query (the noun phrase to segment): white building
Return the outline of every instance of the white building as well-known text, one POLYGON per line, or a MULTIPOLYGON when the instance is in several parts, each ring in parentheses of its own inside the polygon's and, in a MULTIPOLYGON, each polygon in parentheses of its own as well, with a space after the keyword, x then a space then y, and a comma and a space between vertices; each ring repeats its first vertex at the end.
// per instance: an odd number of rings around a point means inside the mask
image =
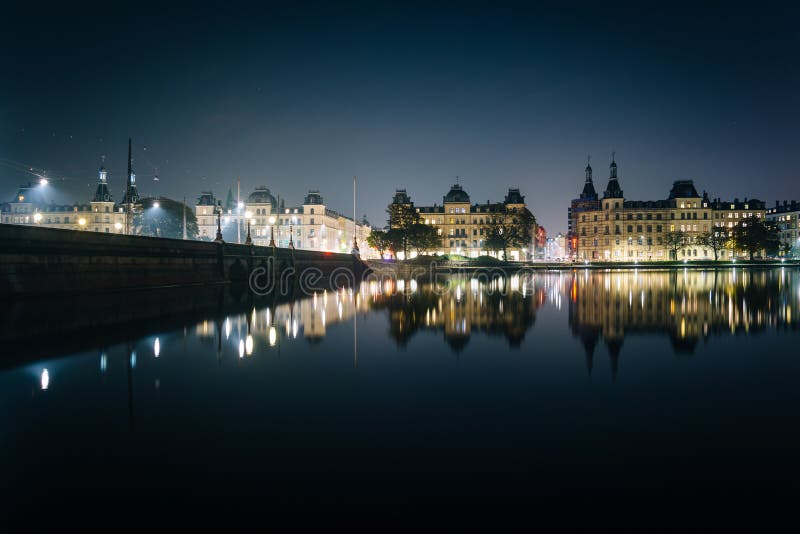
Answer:
MULTIPOLYGON (((327 207, 319 191, 311 190, 306 196, 302 205, 287 207, 283 201, 279 201, 266 186, 256 188, 240 206, 223 210, 221 220, 223 232, 227 237, 236 236, 244 243, 249 229, 253 244, 259 246, 269 246, 274 235, 275 246, 285 248, 291 245, 296 249, 348 253, 352 250, 354 230, 357 236, 357 243, 362 257, 369 257, 376 253, 368 248, 366 241, 371 229, 364 221, 354 224, 354 220, 327 207), (239 224, 239 233, 235 231, 239 224)), ((211 192, 202 192, 195 209, 201 238, 215 239, 217 230, 215 206, 219 206, 211 192)))
POLYGON ((100 167, 95 195, 89 203, 66 205, 58 205, 53 202, 47 202, 46 197, 49 187, 46 183, 22 185, 12 201, 0 206, 2 222, 6 224, 33 225, 44 227, 112 233, 125 233, 125 207, 114 202, 107 183, 107 172, 104 167, 100 167))

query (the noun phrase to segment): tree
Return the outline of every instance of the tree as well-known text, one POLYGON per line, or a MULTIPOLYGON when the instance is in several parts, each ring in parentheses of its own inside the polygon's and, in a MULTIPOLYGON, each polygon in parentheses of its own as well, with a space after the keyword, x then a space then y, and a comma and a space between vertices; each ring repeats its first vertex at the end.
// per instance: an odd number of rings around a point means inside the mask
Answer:
POLYGON ((435 250, 441 243, 437 229, 429 225, 418 223, 412 226, 409 230, 409 245, 416 249, 418 255, 422 255, 431 250, 435 250))
POLYGON ((688 237, 686 233, 681 231, 674 231, 665 233, 664 244, 670 252, 671 259, 677 260, 678 251, 686 245, 688 241, 688 237))
POLYGON ((390 232, 395 230, 395 238, 399 238, 398 247, 394 249, 395 251, 402 250, 406 260, 408 257, 408 251, 413 226, 420 223, 420 215, 410 204, 391 204, 387 210, 389 217, 390 232))
POLYGON ((186 233, 188 239, 196 239, 198 234, 197 220, 192 209, 181 202, 166 198, 149 198, 141 200, 142 210, 136 216, 137 220, 134 224, 141 228, 141 234, 147 236, 183 239, 183 219, 185 210, 186 222, 186 233))
POLYGON ((389 244, 388 247, 396 261, 397 259, 397 252, 403 249, 404 244, 406 240, 404 236, 404 232, 399 229, 394 228, 387 231, 387 239, 389 244))
POLYGON ((487 224, 484 228, 486 237, 485 244, 486 248, 497 251, 502 251, 503 259, 507 259, 507 248, 524 248, 530 246, 536 221, 533 215, 527 208, 513 209, 503 205, 500 210, 492 214, 487 220, 487 224))
POLYGON ((697 236, 697 243, 702 246, 712 249, 714 257, 714 261, 718 260, 719 251, 726 247, 729 239, 724 230, 722 231, 716 231, 704 232, 697 236))
POLYGON ((737 249, 744 251, 748 254, 748 258, 752 260, 754 252, 759 252, 769 255, 776 255, 780 248, 780 236, 779 231, 776 225, 758 217, 747 217, 738 225, 733 229, 733 240, 737 249))
POLYGON ((371 247, 377 250, 381 257, 383 257, 385 251, 391 247, 391 241, 389 238, 387 231, 379 230, 373 230, 367 237, 367 244, 371 247))

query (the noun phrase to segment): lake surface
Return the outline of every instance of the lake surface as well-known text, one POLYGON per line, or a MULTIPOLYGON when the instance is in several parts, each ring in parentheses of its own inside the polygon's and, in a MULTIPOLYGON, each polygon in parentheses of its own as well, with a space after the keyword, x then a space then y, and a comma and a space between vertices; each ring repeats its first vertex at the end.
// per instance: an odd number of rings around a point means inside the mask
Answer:
MULTIPOLYGON (((703 525, 782 524, 794 520, 800 473, 798 415, 800 404, 800 273, 794 269, 737 270, 594 271, 582 270, 503 277, 453 277, 434 285, 422 280, 388 280, 286 300, 223 299, 215 312, 165 313, 162 319, 103 324, 107 308, 83 306, 84 326, 79 335, 59 331, 75 302, 21 304, 6 313, 8 349, 0 375, 0 467, 6 508, 33 522, 57 517, 155 519, 169 512, 178 522, 221 518, 225 524, 256 517, 261 525, 327 523, 379 530, 403 524, 427 527, 485 521, 485 526, 588 525, 692 530, 703 525), (23 333, 8 321, 55 308, 60 319, 23 333)), ((166 293, 154 297, 166 310, 186 300, 166 293)), ((111 295, 119 309, 128 309, 124 295, 111 295)))

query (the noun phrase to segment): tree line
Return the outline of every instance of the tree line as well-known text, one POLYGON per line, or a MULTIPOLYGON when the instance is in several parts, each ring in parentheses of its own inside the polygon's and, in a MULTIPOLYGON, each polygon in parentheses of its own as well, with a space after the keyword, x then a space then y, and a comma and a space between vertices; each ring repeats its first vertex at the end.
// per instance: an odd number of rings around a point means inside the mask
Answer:
POLYGON ((688 233, 680 231, 668 232, 665 236, 665 244, 670 253, 671 259, 676 260, 678 255, 678 251, 691 245, 698 245, 712 250, 715 262, 717 261, 721 251, 725 250, 745 252, 750 260, 756 255, 774 256, 782 252, 786 252, 787 247, 780 240, 780 232, 776 224, 757 217, 749 217, 742 220, 740 224, 729 231, 724 228, 714 228, 710 231, 702 233, 693 238, 688 233))

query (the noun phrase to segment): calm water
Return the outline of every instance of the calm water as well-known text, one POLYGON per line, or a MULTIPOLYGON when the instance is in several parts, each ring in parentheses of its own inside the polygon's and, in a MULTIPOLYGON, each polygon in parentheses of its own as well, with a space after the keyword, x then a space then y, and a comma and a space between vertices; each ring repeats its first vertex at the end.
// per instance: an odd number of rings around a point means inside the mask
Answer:
MULTIPOLYGON (((69 305, 46 330, 16 339, 0 374, 0 463, 5 506, 29 520, 65 516, 142 518, 170 512, 186 521, 213 516, 228 521, 257 518, 262 523, 327 521, 371 528, 428 520, 450 524, 472 520, 535 525, 544 520, 602 526, 634 521, 643 528, 674 527, 686 531, 703 524, 784 522, 793 519, 800 473, 798 415, 800 404, 800 276, 797 270, 567 272, 494 279, 452 278, 447 286, 405 281, 365 284, 355 291, 325 292, 285 303, 225 299, 216 313, 174 314, 130 327, 98 324, 78 336, 52 332, 70 318, 69 305)), ((163 306, 183 300, 164 293, 163 306)))

